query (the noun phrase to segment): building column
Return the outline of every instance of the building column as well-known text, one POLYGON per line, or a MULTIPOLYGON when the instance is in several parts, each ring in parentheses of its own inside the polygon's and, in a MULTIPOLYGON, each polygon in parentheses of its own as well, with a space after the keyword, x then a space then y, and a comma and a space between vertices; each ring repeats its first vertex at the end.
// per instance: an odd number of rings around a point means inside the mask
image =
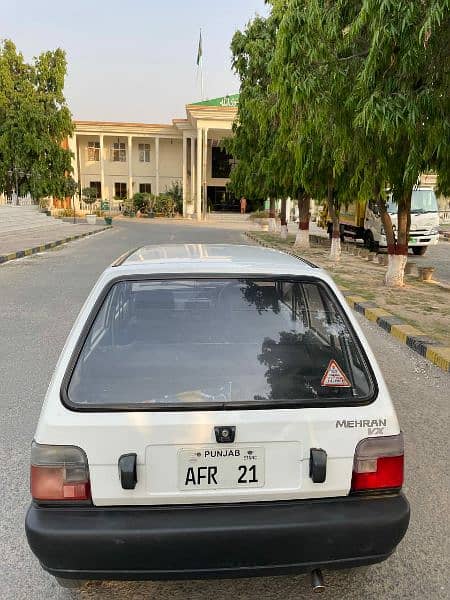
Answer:
MULTIPOLYGON (((72 176, 74 180, 78 185, 78 156, 77 139, 75 131, 72 136, 68 138, 68 148, 74 155, 71 160, 71 164, 73 168, 73 172, 72 176)), ((76 192, 73 198, 73 206, 76 210, 76 200, 78 193, 76 192)))
POLYGON ((202 154, 202 158, 203 162, 202 167, 202 177, 203 175, 202 184, 202 206, 203 218, 206 219, 207 215, 207 163, 208 141, 208 130, 206 127, 203 131, 203 136, 202 143, 203 147, 202 154))
POLYGON ((102 198, 100 199, 106 199, 105 187, 104 166, 104 138, 103 134, 100 134, 99 138, 100 138, 100 159, 101 181, 101 194, 102 198))
POLYGON ((155 193, 157 197, 160 193, 159 171, 159 137, 155 137, 155 173, 156 177, 155 184, 155 193))
POLYGON ((186 217, 187 195, 188 194, 187 187, 187 138, 183 132, 182 161, 182 175, 183 181, 182 179, 183 191, 183 217, 186 217))
POLYGON ((203 129, 199 128, 197 130, 197 159, 196 190, 196 217, 198 221, 202 220, 202 154, 203 144, 202 140, 203 136, 203 129))
POLYGON ((81 190, 83 186, 81 168, 80 154, 79 141, 77 134, 74 134, 75 156, 75 165, 76 165, 74 174, 76 174, 75 179, 77 183, 78 187, 77 191, 78 205, 78 210, 82 210, 82 201, 81 190))
POLYGON ((192 135, 190 138, 191 158, 191 187, 190 198, 191 206, 193 207, 194 200, 195 196, 195 139, 192 135))
POLYGON ((132 137, 130 134, 128 137, 128 198, 132 198, 133 196, 133 191, 132 168, 132 137))

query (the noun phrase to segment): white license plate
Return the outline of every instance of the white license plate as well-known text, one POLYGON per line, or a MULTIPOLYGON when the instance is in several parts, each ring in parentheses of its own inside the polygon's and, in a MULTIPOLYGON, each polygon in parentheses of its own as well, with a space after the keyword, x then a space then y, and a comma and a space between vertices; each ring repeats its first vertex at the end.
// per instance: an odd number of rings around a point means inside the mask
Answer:
POLYGON ((182 491, 192 491, 210 489, 223 489, 263 487, 265 482, 265 462, 264 447, 201 447, 189 449, 182 449, 178 451, 178 488, 182 491))

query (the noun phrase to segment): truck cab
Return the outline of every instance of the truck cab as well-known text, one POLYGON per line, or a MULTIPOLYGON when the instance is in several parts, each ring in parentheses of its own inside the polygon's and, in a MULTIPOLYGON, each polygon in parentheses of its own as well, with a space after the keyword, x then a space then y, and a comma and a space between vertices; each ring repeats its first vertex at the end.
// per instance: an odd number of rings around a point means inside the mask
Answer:
MULTIPOLYGON (((431 188, 420 187, 413 189, 411 201, 411 221, 409 241, 408 247, 417 255, 423 255, 428 246, 437 244, 439 240, 439 219, 438 204, 435 192, 431 188)), ((387 247, 386 236, 376 202, 356 202, 340 209, 340 224, 341 240, 345 237, 351 237, 364 240, 365 246, 371 249, 387 247)), ((397 220, 398 206, 391 193, 387 201, 387 210, 390 215, 395 232, 397 228, 397 220)), ((331 233, 332 224, 328 221, 328 233, 331 233)))
MULTIPOLYGON (((409 241, 408 245, 416 255, 423 255, 428 246, 437 244, 439 240, 439 219, 438 204, 435 192, 429 188, 417 188, 413 190, 411 200, 411 221, 409 241)), ((365 228, 374 231, 374 238, 378 243, 380 247, 387 247, 386 236, 379 215, 373 212, 374 207, 367 203, 365 219, 365 228), (378 239, 377 241, 375 233, 378 232, 378 239)), ((398 206, 391 193, 387 203, 387 210, 391 217, 395 232, 397 225, 397 218, 398 206)))

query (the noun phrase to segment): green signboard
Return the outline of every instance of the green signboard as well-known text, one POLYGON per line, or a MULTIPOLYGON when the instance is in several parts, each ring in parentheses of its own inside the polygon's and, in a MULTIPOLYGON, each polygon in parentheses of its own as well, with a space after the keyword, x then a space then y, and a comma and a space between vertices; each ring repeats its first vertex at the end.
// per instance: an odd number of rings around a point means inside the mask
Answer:
POLYGON ((102 211, 109 210, 110 208, 109 201, 102 200, 101 203, 101 209, 102 211))
POLYGON ((209 100, 193 103, 191 105, 198 106, 224 107, 229 107, 236 108, 238 105, 239 94, 230 95, 209 100))

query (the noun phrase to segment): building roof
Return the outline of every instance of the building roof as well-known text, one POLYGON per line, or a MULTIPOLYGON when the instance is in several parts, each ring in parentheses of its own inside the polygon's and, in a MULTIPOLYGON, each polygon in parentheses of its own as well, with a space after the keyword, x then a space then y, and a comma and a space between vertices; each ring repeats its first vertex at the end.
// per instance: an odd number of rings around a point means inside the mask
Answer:
POLYGON ((185 105, 187 118, 173 118, 171 124, 162 124, 154 123, 78 120, 74 121, 76 133, 83 134, 93 134, 102 133, 108 135, 126 134, 137 135, 141 134, 181 138, 184 130, 197 128, 197 120, 212 120, 217 122, 219 129, 229 130, 236 116, 239 94, 225 96, 185 105))
POLYGON ((117 270, 124 271, 128 274, 143 272, 152 273, 210 273, 281 274, 312 274, 313 268, 316 274, 318 269, 306 261, 300 260, 282 252, 257 246, 226 244, 172 244, 168 245, 148 245, 137 249, 114 262, 114 275, 118 275, 117 270))
POLYGON ((171 124, 144 123, 136 122, 126 122, 104 121, 92 121, 78 120, 74 120, 74 123, 77 127, 78 125, 95 126, 93 127, 100 126, 127 127, 149 127, 168 128, 172 128, 171 124))

